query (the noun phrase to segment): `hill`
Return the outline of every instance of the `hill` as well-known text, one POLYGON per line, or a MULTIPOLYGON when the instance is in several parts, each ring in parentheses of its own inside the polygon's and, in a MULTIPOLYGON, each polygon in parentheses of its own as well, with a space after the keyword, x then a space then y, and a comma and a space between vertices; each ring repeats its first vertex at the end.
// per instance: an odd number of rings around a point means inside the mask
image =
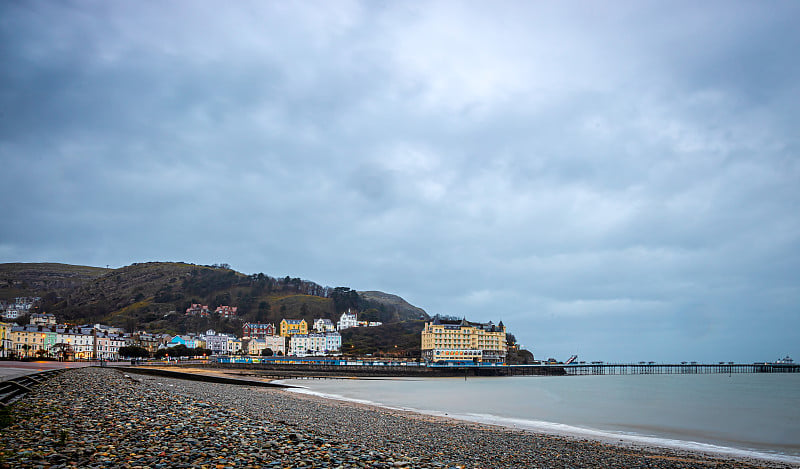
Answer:
POLYGON ((364 311, 364 320, 371 320, 385 322, 395 322, 410 319, 429 319, 428 314, 421 308, 412 305, 399 296, 378 291, 359 291, 358 294, 362 301, 361 310, 364 311))
POLYGON ((423 310, 407 303, 401 297, 380 292, 358 292, 345 287, 324 287, 310 281, 290 277, 276 278, 261 273, 250 275, 237 272, 224 265, 205 266, 176 262, 150 262, 134 264, 117 269, 107 269, 59 264, 0 264, 0 271, 8 297, 21 296, 40 296, 44 299, 40 310, 56 314, 58 321, 73 323, 91 323, 100 322, 129 330, 144 329, 154 332, 183 333, 214 329, 221 332, 240 332, 244 321, 279 323, 282 318, 304 318, 310 325, 315 318, 338 320, 339 313, 351 308, 365 312, 366 319, 391 323, 429 317, 423 310), (213 313, 214 308, 222 305, 238 307, 236 319, 225 319, 213 313), (207 305, 213 312, 207 317, 185 315, 185 311, 193 304, 207 305))
POLYGON ((342 330, 343 354, 359 355, 372 354, 376 356, 419 358, 421 353, 421 334, 426 320, 417 319, 385 324, 377 327, 357 328, 342 330))
POLYGON ((75 288, 89 281, 102 276, 111 270, 105 268, 52 263, 5 263, 0 265, 0 300, 10 300, 16 297, 24 296, 28 297, 43 296, 50 292, 65 292, 75 288))

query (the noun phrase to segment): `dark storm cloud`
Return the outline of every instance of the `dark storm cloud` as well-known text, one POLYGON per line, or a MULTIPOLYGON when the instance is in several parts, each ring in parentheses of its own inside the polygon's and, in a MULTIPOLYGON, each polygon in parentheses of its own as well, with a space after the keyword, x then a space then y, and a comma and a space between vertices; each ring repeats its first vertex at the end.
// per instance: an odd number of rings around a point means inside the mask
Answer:
POLYGON ((245 272, 300 275, 321 283, 395 292, 429 311, 506 322, 523 343, 546 355, 578 353, 596 359, 769 359, 796 351, 800 234, 797 122, 798 85, 796 6, 792 3, 657 3, 545 5, 514 2, 493 5, 434 2, 421 9, 412 5, 243 3, 228 9, 209 3, 6 3, 0 6, 0 154, 4 186, 13 203, 3 205, 0 260, 122 265, 147 260, 226 262, 245 272))

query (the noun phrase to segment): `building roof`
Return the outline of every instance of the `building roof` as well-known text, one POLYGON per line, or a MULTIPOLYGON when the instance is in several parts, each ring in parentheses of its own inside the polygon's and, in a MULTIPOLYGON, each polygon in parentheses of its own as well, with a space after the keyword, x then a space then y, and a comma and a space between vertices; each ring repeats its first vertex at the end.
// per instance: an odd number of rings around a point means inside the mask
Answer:
POLYGON ((504 326, 502 320, 498 325, 494 325, 490 320, 488 323, 472 322, 465 319, 457 320, 443 319, 439 316, 435 316, 433 322, 434 325, 442 325, 446 328, 474 327, 489 332, 501 332, 504 326))

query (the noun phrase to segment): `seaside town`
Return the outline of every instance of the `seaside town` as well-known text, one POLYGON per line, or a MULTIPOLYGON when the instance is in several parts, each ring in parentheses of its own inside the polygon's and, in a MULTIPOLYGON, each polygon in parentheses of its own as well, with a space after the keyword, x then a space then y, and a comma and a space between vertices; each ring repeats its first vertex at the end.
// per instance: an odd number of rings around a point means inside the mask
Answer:
MULTIPOLYGON (((358 320, 358 313, 350 310, 341 314, 336 324, 331 319, 318 318, 309 324, 305 319, 283 318, 279 324, 243 322, 240 336, 208 330, 204 332, 174 335, 150 333, 146 331, 126 332, 121 328, 100 324, 73 325, 59 324, 54 314, 29 312, 40 299, 21 297, 1 306, 5 321, 13 321, 25 316, 29 316, 29 324, 15 325, 9 322, 0 322, 0 358, 79 360, 102 360, 113 361, 134 357, 159 357, 170 358, 170 351, 176 348, 192 351, 194 356, 270 356, 319 357, 342 355, 342 340, 341 331, 352 328, 381 326, 382 322, 358 320)), ((458 362, 463 361, 500 364, 505 362, 507 350, 506 330, 501 320, 499 324, 462 321, 446 321, 437 317, 426 324, 421 334, 421 355, 426 362, 458 362)), ((228 318, 236 317, 237 307, 222 305, 213 310, 206 305, 192 304, 184 313, 189 316, 209 316, 213 314, 228 318)))

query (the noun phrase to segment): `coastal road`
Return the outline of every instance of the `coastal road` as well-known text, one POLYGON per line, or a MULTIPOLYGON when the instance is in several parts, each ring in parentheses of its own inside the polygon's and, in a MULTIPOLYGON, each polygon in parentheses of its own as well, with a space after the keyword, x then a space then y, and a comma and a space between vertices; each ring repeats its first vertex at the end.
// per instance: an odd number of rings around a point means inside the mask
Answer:
POLYGON ((0 381, 4 381, 10 379, 43 371, 58 369, 73 368, 89 366, 97 363, 94 362, 69 362, 47 361, 34 361, 30 362, 14 361, 0 361, 0 381))

